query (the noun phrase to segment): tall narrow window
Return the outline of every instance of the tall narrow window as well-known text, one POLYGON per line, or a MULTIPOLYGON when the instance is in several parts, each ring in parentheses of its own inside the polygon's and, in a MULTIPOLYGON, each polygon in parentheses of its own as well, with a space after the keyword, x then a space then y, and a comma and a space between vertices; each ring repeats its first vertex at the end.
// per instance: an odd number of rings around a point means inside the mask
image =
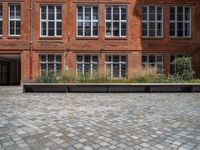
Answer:
POLYGON ((97 37, 98 35, 98 7, 96 6, 91 6, 87 5, 85 6, 77 6, 77 36, 80 37, 97 37))
POLYGON ((77 73, 79 74, 83 74, 92 76, 93 72, 96 71, 97 71, 98 67, 98 56, 96 55, 77 55, 77 61, 76 59, 77 69, 77 73))
POLYGON ((142 7, 142 37, 162 37, 163 35, 163 8, 160 6, 144 6, 146 7, 142 7))
POLYGON ((127 56, 125 55, 107 55, 106 58, 106 71, 107 75, 108 75, 113 78, 126 78, 127 76, 127 56))
POLYGON ((2 36, 3 28, 2 30, 3 23, 2 25, 3 20, 2 15, 3 14, 2 11, 2 5, 0 5, 0 36, 2 36))
POLYGON ((106 37, 126 37, 127 35, 127 7, 125 6, 118 6, 114 5, 116 6, 106 6, 106 37))
POLYGON ((189 6, 172 6, 174 7, 170 7, 170 36, 173 37, 191 37, 191 7, 189 6))
POLYGON ((62 36, 62 6, 58 5, 42 5, 40 9, 40 36, 43 37, 58 37, 62 36))
POLYGON ((163 56, 161 55, 143 55, 142 58, 142 63, 143 67, 156 67, 158 73, 163 73, 163 56))
POLYGON ((11 4, 9 7, 9 35, 12 36, 19 36, 21 33, 21 8, 19 4, 11 4))
POLYGON ((43 55, 44 54, 40 55, 40 72, 42 73, 46 73, 46 74, 50 73, 50 72, 55 74, 55 75, 61 72, 62 68, 62 59, 61 55, 49 54, 45 54, 43 55))

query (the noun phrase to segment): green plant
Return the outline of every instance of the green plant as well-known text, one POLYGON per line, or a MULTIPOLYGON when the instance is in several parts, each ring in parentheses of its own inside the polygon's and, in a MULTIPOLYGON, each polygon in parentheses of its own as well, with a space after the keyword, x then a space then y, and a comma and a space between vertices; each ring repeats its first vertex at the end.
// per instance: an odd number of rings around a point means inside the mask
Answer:
POLYGON ((75 72, 69 71, 64 71, 61 75, 61 77, 59 81, 60 82, 65 83, 69 83, 76 82, 76 76, 75 72))
POLYGON ((174 62, 176 65, 176 75, 178 76, 183 80, 187 81, 192 79, 193 77, 194 71, 192 69, 192 58, 190 57, 178 57, 180 58, 176 58, 174 61, 174 62))
POLYGON ((135 68, 137 69, 133 70, 133 73, 132 82, 139 83, 153 83, 157 75, 157 68, 153 67, 142 67, 140 68, 135 68))
POLYGON ((154 83, 179 83, 184 82, 181 78, 180 76, 176 75, 172 75, 166 76, 163 74, 157 74, 156 79, 155 77, 154 83))
POLYGON ((36 80, 37 83, 55 83, 59 82, 57 81, 55 73, 52 71, 47 71, 49 72, 43 71, 41 73, 36 80))

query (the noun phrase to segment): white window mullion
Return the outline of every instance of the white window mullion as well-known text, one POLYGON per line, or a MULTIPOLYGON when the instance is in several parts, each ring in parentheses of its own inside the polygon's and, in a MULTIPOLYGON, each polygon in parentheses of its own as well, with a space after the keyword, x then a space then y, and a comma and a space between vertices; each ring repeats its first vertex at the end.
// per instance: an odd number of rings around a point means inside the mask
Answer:
POLYGON ((119 8, 119 35, 121 38, 121 22, 122 24, 121 17, 121 5, 119 8))
POLYGON ((147 35, 149 38, 149 34, 150 30, 149 28, 150 22, 150 18, 149 20, 150 16, 150 11, 149 7, 145 7, 147 8, 147 35))
POLYGON ((83 36, 85 36, 85 6, 83 6, 83 36))
POLYGON ((113 22, 114 24, 113 19, 114 14, 113 13, 113 5, 111 8, 111 36, 113 36, 113 22))
POLYGON ((157 37, 158 36, 157 31, 158 18, 156 17, 158 16, 157 11, 158 7, 156 5, 155 10, 155 36, 157 37))
POLYGON ((54 6, 54 36, 57 36, 57 6, 54 6))
POLYGON ((91 23, 90 21, 91 29, 91 36, 93 36, 93 6, 90 7, 91 11, 90 9, 91 13, 91 21, 90 19, 91 23))
POLYGON ((185 5, 183 8, 183 15, 182 13, 183 17, 183 21, 182 19, 183 27, 183 36, 185 37, 186 36, 185 31, 185 5))

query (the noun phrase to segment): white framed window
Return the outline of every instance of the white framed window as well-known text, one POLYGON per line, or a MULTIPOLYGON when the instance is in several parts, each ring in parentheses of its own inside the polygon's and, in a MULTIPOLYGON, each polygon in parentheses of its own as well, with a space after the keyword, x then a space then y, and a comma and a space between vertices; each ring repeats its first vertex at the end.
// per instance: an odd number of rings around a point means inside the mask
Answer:
POLYGON ((61 72, 62 68, 62 56, 57 54, 41 54, 40 57, 40 73, 46 73, 48 74, 49 72, 53 72, 55 75, 61 72))
POLYGON ((21 32, 21 8, 20 4, 10 4, 9 7, 9 36, 20 36, 21 32))
POLYGON ((170 36, 173 37, 191 37, 191 7, 189 6, 173 6, 171 7, 170 8, 170 36))
POLYGON ((93 72, 98 71, 98 55, 80 55, 82 54, 78 55, 77 54, 76 61, 77 74, 86 74, 84 75, 88 74, 92 76, 93 72))
POLYGON ((142 37, 163 37, 163 7, 161 6, 143 6, 142 9, 142 15, 141 13, 142 21, 142 37))
POLYGON ((142 63, 143 67, 155 67, 157 68, 157 72, 159 73, 163 73, 163 55, 143 55, 142 58, 142 63))
MULTIPOLYGON (((175 62, 176 57, 177 58, 188 57, 193 57, 190 55, 184 55, 178 54, 180 55, 171 55, 170 60, 171 64, 170 65, 170 72, 172 75, 177 73, 177 66, 175 62)), ((192 63, 191 66, 192 68, 192 63)))
POLYGON ((113 6, 106 6, 106 14, 105 18, 106 26, 106 37, 126 37, 127 35, 127 7, 125 6, 111 5, 113 6))
POLYGON ((126 78, 127 76, 127 55, 106 55, 106 74, 110 76, 112 78, 126 78))
POLYGON ((3 16, 2 5, 0 3, 0 36, 2 36, 3 30, 3 16))
POLYGON ((43 37, 61 37, 62 35, 62 6, 60 5, 41 5, 40 8, 40 36, 43 37))
POLYGON ((98 35, 98 6, 84 5, 83 6, 79 5, 77 7, 77 37, 97 37, 98 35))

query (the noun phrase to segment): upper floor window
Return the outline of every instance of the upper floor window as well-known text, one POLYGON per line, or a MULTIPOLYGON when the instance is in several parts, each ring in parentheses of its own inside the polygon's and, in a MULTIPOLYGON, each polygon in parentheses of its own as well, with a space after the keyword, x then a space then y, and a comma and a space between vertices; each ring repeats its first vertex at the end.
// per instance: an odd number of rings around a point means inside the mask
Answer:
POLYGON ((163 35, 163 8, 160 6, 144 6, 146 7, 142 7, 142 37, 162 37, 163 35))
POLYGON ((191 37, 191 7, 189 6, 172 6, 174 7, 170 7, 170 36, 173 37, 191 37))
POLYGON ((98 7, 96 6, 91 6, 85 5, 87 6, 77 6, 77 36, 80 37, 97 37, 98 35, 98 7))
POLYGON ((9 5, 9 35, 12 36, 19 36, 21 33, 21 8, 19 4, 13 4, 9 5))
POLYGON ((111 6, 106 6, 106 37, 126 37, 127 35, 127 7, 125 6, 120 6, 115 5, 111 6))
POLYGON ((3 22, 2 13, 2 5, 0 5, 0 37, 2 34, 2 20, 3 22))
POLYGON ((62 36, 62 6, 58 5, 42 5, 40 9, 40 36, 43 37, 58 37, 62 36))

